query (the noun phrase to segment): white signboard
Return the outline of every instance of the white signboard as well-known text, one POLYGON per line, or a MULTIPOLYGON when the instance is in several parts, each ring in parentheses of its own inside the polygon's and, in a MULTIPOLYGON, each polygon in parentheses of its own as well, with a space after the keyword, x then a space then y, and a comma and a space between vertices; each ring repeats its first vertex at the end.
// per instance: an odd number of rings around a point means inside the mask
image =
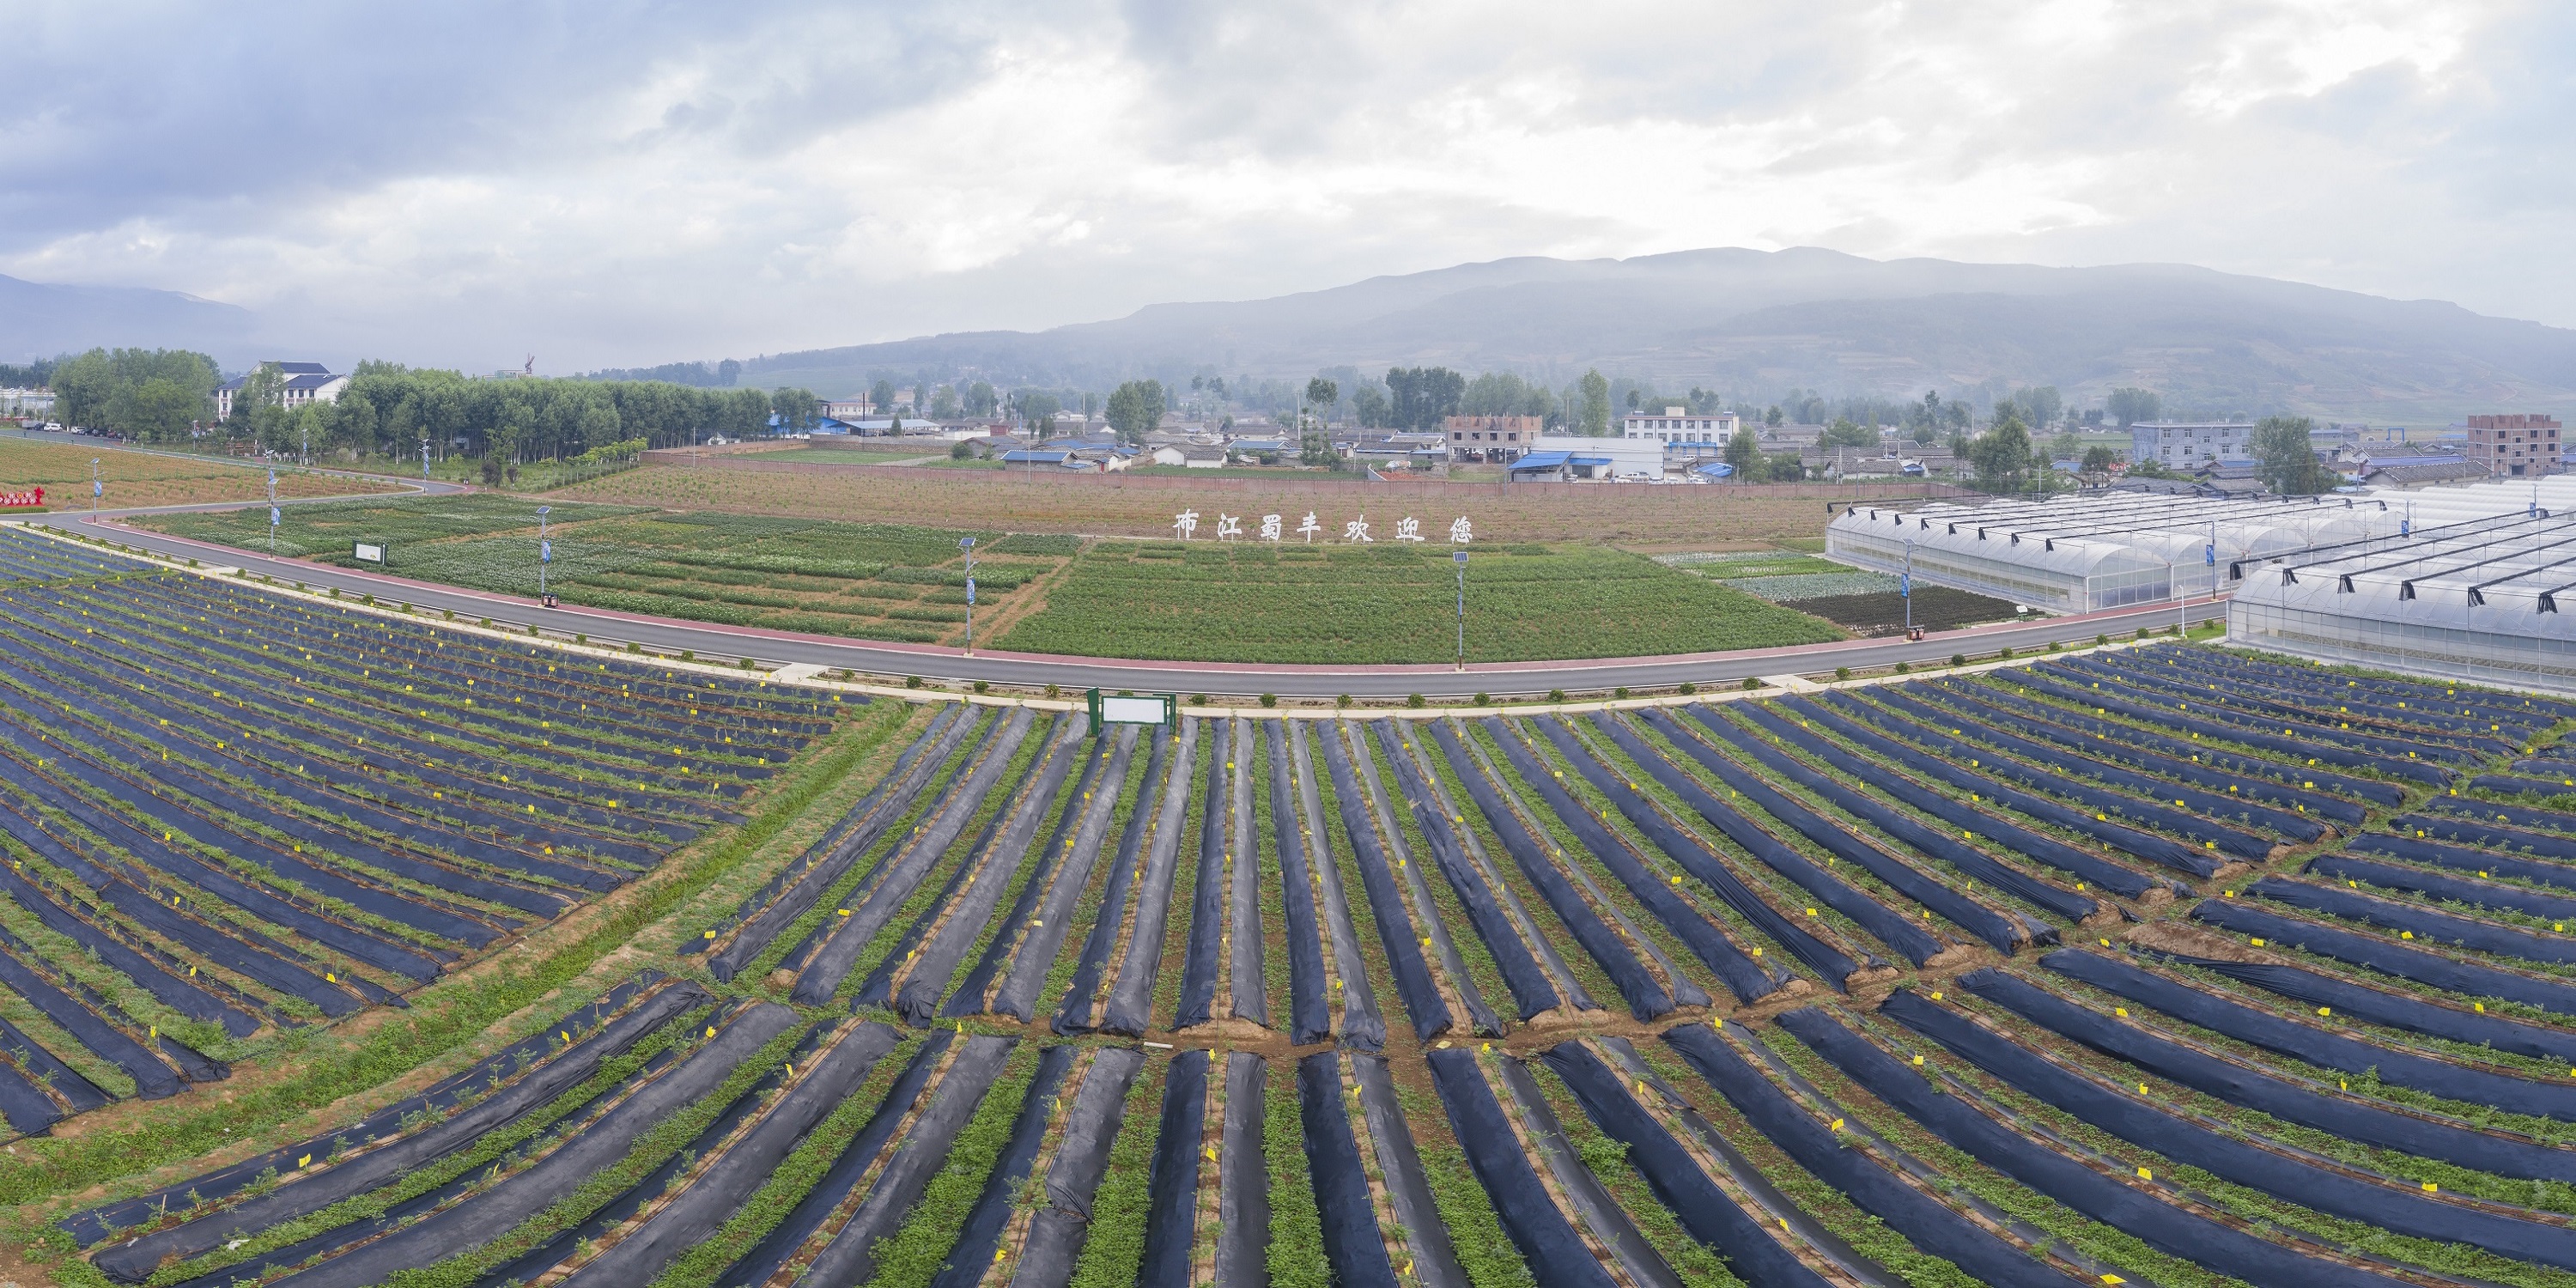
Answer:
POLYGON ((381 544, 353 543, 353 558, 358 561, 385 563, 384 548, 381 544))
POLYGON ((1166 718, 1167 708, 1164 698, 1159 697, 1104 696, 1100 699, 1100 718, 1105 723, 1162 724, 1166 718))

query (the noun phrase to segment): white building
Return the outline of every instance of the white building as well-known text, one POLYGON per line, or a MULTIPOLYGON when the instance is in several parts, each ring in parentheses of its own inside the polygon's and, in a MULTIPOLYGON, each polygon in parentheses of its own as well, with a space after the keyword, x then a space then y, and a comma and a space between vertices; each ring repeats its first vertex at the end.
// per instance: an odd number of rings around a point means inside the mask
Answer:
POLYGON ((1662 479, 1665 475, 1665 445, 1661 440, 1571 435, 1541 435, 1529 443, 1523 461, 1562 453, 1576 477, 1662 479), (1605 461, 1603 465, 1583 465, 1581 462, 1605 461))
MULTIPOLYGON (((307 362, 270 362, 261 365, 276 368, 280 375, 279 393, 283 406, 291 412, 311 402, 334 402, 348 385, 349 377, 329 372, 323 364, 307 362)), ((247 384, 249 375, 220 384, 215 393, 217 419, 228 419, 231 414, 234 394, 247 384)))
POLYGON ((1631 412, 1621 422, 1621 437, 1630 440, 1652 440, 1664 443, 1702 442, 1724 444, 1740 426, 1739 416, 1728 413, 1694 415, 1681 406, 1667 406, 1658 413, 1645 411, 1631 412))
POLYGON ((2246 458, 2249 454, 2252 422, 2181 422, 2161 421, 2133 423, 2131 461, 2135 464, 2153 460, 2176 470, 2188 470, 2213 461, 2246 458))
POLYGON ((31 416, 49 413, 55 405, 55 394, 48 389, 0 388, 0 415, 17 416, 31 416))

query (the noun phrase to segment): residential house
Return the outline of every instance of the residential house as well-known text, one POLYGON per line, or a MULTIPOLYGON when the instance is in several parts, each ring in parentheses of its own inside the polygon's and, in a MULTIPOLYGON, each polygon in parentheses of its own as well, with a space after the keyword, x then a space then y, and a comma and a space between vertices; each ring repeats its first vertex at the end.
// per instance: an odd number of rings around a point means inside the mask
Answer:
POLYGON ((2251 449, 2252 421, 2216 421, 2194 422, 2157 421, 2136 423, 2131 426, 2132 442, 2130 457, 2133 464, 2153 460, 2175 470, 2187 470, 2210 462, 2242 457, 2251 449))
POLYGON ((2467 458, 2483 465, 2497 478, 2541 476, 2555 472, 2559 462, 2561 421, 2544 414, 2470 415, 2465 425, 2467 458))
POLYGON ((1682 406, 1668 406, 1659 411, 1631 411, 1621 419, 1620 437, 1633 440, 1650 439, 1666 443, 1725 443, 1740 427, 1740 419, 1732 413, 1693 414, 1682 406))
POLYGON ((1475 415, 1444 417, 1441 431, 1453 459, 1495 462, 1508 462, 1528 450, 1528 444, 1544 432, 1544 418, 1532 416, 1475 415))
MULTIPOLYGON (((281 377, 278 391, 282 406, 292 412, 311 402, 334 402, 347 386, 349 377, 332 373, 322 364, 310 362, 274 362, 261 365, 275 367, 281 377)), ((249 381, 247 374, 217 386, 215 397, 217 420, 231 417, 234 397, 249 381)))

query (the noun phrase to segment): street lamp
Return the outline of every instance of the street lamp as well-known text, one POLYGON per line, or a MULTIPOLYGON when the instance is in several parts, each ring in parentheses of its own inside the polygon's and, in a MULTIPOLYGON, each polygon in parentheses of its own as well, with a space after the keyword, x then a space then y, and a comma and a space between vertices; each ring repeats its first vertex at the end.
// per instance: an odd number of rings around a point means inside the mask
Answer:
POLYGON ((973 650, 973 610, 976 599, 976 585, 973 575, 974 563, 973 556, 974 536, 961 537, 959 544, 965 558, 965 586, 967 602, 967 612, 965 638, 965 655, 971 658, 973 650))
POLYGON ((1900 578, 1900 594, 1903 601, 1905 621, 1905 638, 1910 641, 1915 639, 1911 613, 1910 585, 1911 577, 1911 561, 1915 543, 1910 537, 1905 543, 1904 570, 1900 578))
POLYGON ((1457 590, 1457 658, 1456 667, 1459 672, 1464 671, 1464 602, 1463 598, 1465 569, 1468 562, 1468 551, 1453 551, 1453 562, 1455 566, 1457 590))
POLYGON ((537 511, 540 522, 540 561, 539 576, 541 601, 546 608, 556 607, 555 599, 547 590, 547 568, 551 560, 551 544, 547 526, 551 506, 540 506, 537 511))

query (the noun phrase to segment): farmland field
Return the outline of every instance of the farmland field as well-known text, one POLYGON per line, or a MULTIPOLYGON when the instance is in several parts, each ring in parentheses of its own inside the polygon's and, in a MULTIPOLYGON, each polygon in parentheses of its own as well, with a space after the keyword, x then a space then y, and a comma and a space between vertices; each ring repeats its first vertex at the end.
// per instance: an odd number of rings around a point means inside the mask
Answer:
MULTIPOLYGON (((1100 542, 1080 554, 1064 577, 1049 584, 1044 608, 1018 620, 996 647, 1032 652, 1205 661, 1390 663, 1447 661, 1457 653, 1457 583, 1449 549, 1396 546, 1269 548, 1243 545, 1100 542)), ((1472 661, 1665 654, 1812 643, 1841 637, 1819 620, 1623 553, 1595 547, 1498 546, 1473 550, 1466 572, 1466 655, 1472 661)))
MULTIPOLYGON (((638 613, 869 639, 942 643, 962 633, 965 613, 959 538, 979 534, 978 599, 987 608, 1007 611, 1026 582, 1058 568, 1072 544, 1060 538, 1018 537, 902 525, 840 523, 717 514, 671 514, 621 506, 556 504, 549 519, 554 558, 546 586, 565 602, 638 613)), ((481 495, 328 503, 285 509, 277 553, 345 566, 360 566, 351 553, 357 541, 384 546, 384 569, 398 575, 531 597, 538 593, 539 536, 535 504, 523 498, 481 495)), ((267 551, 270 537, 264 509, 157 517, 144 525, 183 537, 267 551)))
MULTIPOLYGON (((0 492, 44 486, 51 509, 82 509, 91 503, 92 459, 99 461, 98 475, 106 487, 100 503, 106 507, 143 507, 254 500, 266 496, 266 472, 252 463, 237 464, 88 445, 0 438, 0 492)), ((399 491, 395 485, 363 479, 289 471, 278 473, 278 496, 297 498, 399 491)))
MULTIPOLYGON (((1450 546, 1383 543, 1331 545, 1093 541, 1062 537, 556 502, 550 519, 554 558, 547 585, 563 601, 628 612, 870 639, 957 644, 966 620, 959 538, 977 536, 978 635, 997 647, 1035 652, 1163 659, 1323 662, 1441 662, 1455 656, 1457 623, 1450 546)), ((1842 637, 1830 623, 1655 562, 1598 546, 1476 543, 1468 566, 1468 658, 1479 661, 1624 656, 1810 643, 1842 637)), ((538 535, 533 505, 522 498, 480 495, 329 502, 284 510, 277 553, 351 567, 353 542, 383 545, 389 573, 524 596, 537 594, 538 535)), ((270 543, 265 509, 155 516, 137 521, 160 532, 266 552, 270 543)))
POLYGON ((1220 478, 1027 479, 1014 470, 865 472, 807 465, 765 455, 707 462, 703 467, 652 465, 575 486, 559 494, 569 500, 802 517, 948 524, 1010 531, 1139 537, 1169 535, 1175 514, 1186 508, 1248 515, 1282 513, 1291 525, 1310 510, 1333 532, 1364 514, 1383 526, 1409 513, 1442 532, 1455 517, 1469 517, 1479 540, 1607 543, 1703 548, 1711 544, 1822 536, 1825 494, 1707 486, 1367 484, 1269 472, 1240 472, 1220 478))
POLYGON ((2576 1149, 2576 765, 2562 748, 2576 705, 2178 647, 2101 652, 1816 694, 1509 718, 1182 720, 1093 736, 1079 713, 946 703, 825 709, 827 694, 590 662, 377 616, 358 621, 238 583, 147 572, 87 548, 9 536, 0 615, 1 876, 0 1110, 22 1135, 0 1154, 1 1268, 21 1283, 762 1285, 867 1284, 1890 1285, 2569 1285, 2576 1149), (227 965, 257 951, 381 988, 338 1024, 227 965), (468 946, 418 919, 516 917, 505 887, 581 904, 468 946), (435 958, 430 978, 405 983, 270 916, 435 958), (535 879, 527 862, 610 870, 612 845, 672 846, 608 891, 535 879), (435 781, 418 838, 364 822, 435 781), (100 776, 166 749, 177 767, 120 796, 100 776), (408 736, 436 748, 375 757, 354 748, 408 736), (546 764, 508 758, 533 718, 546 764), (219 1009, 190 1026, 185 988, 219 1009), (222 1006, 262 1021, 232 1036, 222 1006))

